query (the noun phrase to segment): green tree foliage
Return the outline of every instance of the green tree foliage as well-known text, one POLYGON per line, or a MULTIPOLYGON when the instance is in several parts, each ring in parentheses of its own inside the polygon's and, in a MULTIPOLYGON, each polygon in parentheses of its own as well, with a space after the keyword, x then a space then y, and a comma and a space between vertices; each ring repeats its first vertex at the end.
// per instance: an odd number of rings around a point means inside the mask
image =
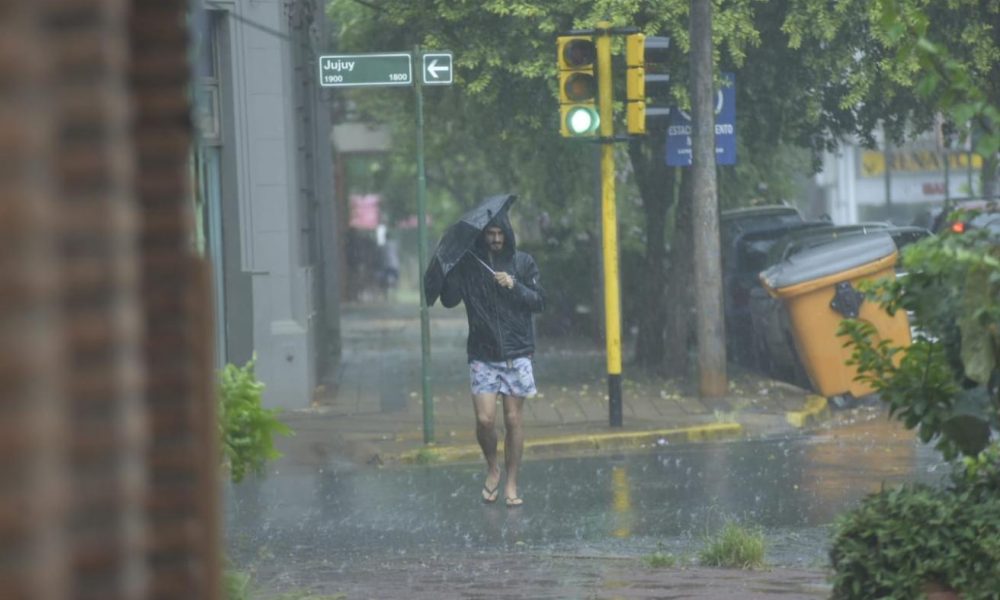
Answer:
POLYGON ((815 89, 822 116, 823 139, 853 133, 874 145, 874 132, 882 128, 894 142, 900 142, 909 134, 931 130, 939 113, 947 117, 943 133, 957 132, 973 136, 975 148, 987 161, 983 173, 985 188, 995 190, 997 152, 1000 147, 1000 114, 1000 47, 996 42, 1000 27, 1000 3, 995 0, 847 0, 831 3, 820 0, 789 0, 789 11, 782 27, 793 48, 803 51, 803 61, 814 74, 826 76, 826 83, 815 89))
MULTIPOLYGON (((988 443, 990 426, 997 427, 1000 414, 1000 242, 986 230, 972 231, 957 235, 949 232, 908 247, 903 255, 909 276, 892 282, 881 282, 872 292, 890 311, 908 310, 920 334, 906 350, 877 340, 873 328, 858 322, 844 323, 860 375, 877 389, 908 428, 918 428, 923 441, 935 440, 946 457, 978 454, 988 443)), ((869 8, 864 19, 884 50, 895 50, 894 61, 881 61, 877 70, 891 82, 919 90, 920 111, 945 110, 959 129, 973 125, 981 132, 977 147, 994 166, 1000 145, 1000 83, 1000 51, 995 42, 1000 19, 1000 1, 907 2, 886 0, 869 8), (942 43, 929 40, 931 22, 936 37, 951 31, 956 35, 942 43)), ((819 3, 806 2, 815 22, 810 30, 828 35, 841 29, 819 3)), ((864 82, 858 81, 852 102, 861 101, 867 93, 864 82)))
MULTIPOLYGON (((894 598, 920 597, 933 584, 959 591, 964 598, 995 598, 1000 585, 1000 499, 1000 442, 990 443, 990 431, 1000 425, 1000 243, 985 230, 945 234, 910 246, 904 251, 905 278, 873 285, 867 292, 891 311, 908 310, 919 333, 910 348, 900 348, 878 339, 872 326, 851 320, 843 324, 861 378, 871 383, 907 427, 916 429, 924 442, 933 440, 945 457, 965 456, 948 489, 907 486, 874 494, 838 521, 830 556, 835 572, 833 579, 835 598, 875 597, 894 598)), ((984 157, 984 193, 993 194, 1000 138, 998 131, 1000 56, 996 43, 1000 4, 994 0, 908 1, 886 0, 862 7, 840 2, 832 12, 821 2, 802 0, 810 19, 789 22, 792 30, 835 35, 843 16, 864 7, 862 23, 868 25, 886 56, 867 77, 856 75, 841 107, 862 112, 876 82, 902 91, 915 89, 909 119, 887 124, 889 133, 941 111, 949 118, 951 128, 979 135, 975 147, 984 157)))
MULTIPOLYGON (((799 200, 800 177, 819 165, 819 151, 834 148, 844 134, 856 134, 871 143, 881 126, 896 140, 931 127, 941 109, 950 114, 950 128, 958 130, 967 119, 988 124, 997 95, 996 0, 908 1, 736 0, 714 2, 713 36, 717 69, 736 72, 739 164, 720 170, 719 191, 723 207, 763 201, 799 200)), ((687 107, 688 0, 583 0, 458 2, 443 0, 331 0, 328 12, 337 27, 336 50, 343 52, 407 51, 416 46, 454 51, 454 85, 425 89, 427 174, 434 238, 451 219, 486 195, 509 190, 522 196, 517 215, 522 224, 557 223, 561 232, 543 232, 548 247, 570 245, 578 232, 597 240, 595 147, 559 138, 555 41, 558 33, 607 21, 614 26, 636 26, 648 34, 670 36, 676 53, 670 66, 675 101, 687 107)), ((662 339, 663 311, 671 308, 664 289, 667 264, 690 260, 685 256, 666 256, 666 242, 678 235, 667 213, 673 208, 680 178, 663 164, 662 129, 619 150, 619 208, 624 241, 640 241, 642 253, 623 252, 623 273, 640 273, 643 302, 635 303, 637 316, 624 298, 625 318, 662 339), (635 198, 638 210, 627 209, 635 198)), ((394 135, 390 167, 385 173, 387 195, 396 217, 412 213, 415 172, 413 92, 408 89, 377 88, 336 93, 338 99, 350 99, 366 118, 390 124, 394 135)), ((977 127, 978 141, 991 139, 988 128, 977 127)), ((663 344, 652 343, 649 352, 660 353, 663 344)), ((589 289, 590 280, 580 282, 579 290, 589 289)))
POLYGON ((253 358, 241 367, 229 363, 220 373, 218 401, 218 425, 223 453, 223 465, 228 471, 233 482, 238 483, 249 473, 261 474, 266 463, 282 456, 274 447, 274 435, 293 435, 291 429, 277 418, 278 409, 266 409, 262 407, 261 396, 265 385, 256 378, 253 358))
MULTIPOLYGON (((676 51, 670 70, 674 82, 673 93, 678 104, 687 106, 688 0, 657 0, 639 3, 631 0, 555 0, 543 3, 510 0, 468 3, 439 0, 364 2, 353 0, 331 0, 328 13, 338 27, 336 49, 341 52, 407 51, 419 44, 428 49, 448 49, 454 53, 454 85, 425 89, 425 132, 430 208, 437 234, 453 217, 482 197, 501 190, 517 192, 521 197, 516 216, 526 225, 542 221, 552 226, 541 232, 541 262, 547 249, 572 248, 580 238, 598 239, 598 214, 595 208, 596 146, 564 140, 558 134, 556 35, 574 28, 592 27, 604 19, 614 26, 637 26, 648 34, 669 36, 676 51)), ((636 302, 624 295, 625 320, 640 325, 640 331, 662 331, 662 322, 649 327, 641 312, 662 313, 665 308, 664 280, 667 266, 666 247, 673 222, 667 216, 675 197, 676 170, 664 165, 664 129, 654 130, 653 134, 618 149, 620 240, 637 248, 623 248, 623 274, 638 274, 634 281, 622 281, 636 302)), ((793 174, 808 170, 809 155, 787 150, 798 139, 808 139, 812 127, 803 120, 788 88, 795 86, 784 63, 763 68, 738 77, 740 165, 724 171, 719 186, 724 205, 741 205, 764 190, 767 200, 784 200, 798 197, 793 174), (781 112, 763 112, 775 99, 787 99, 781 112)), ((415 147, 413 95, 410 90, 366 89, 337 94, 354 102, 364 117, 390 124, 394 133, 388 197, 400 215, 412 213, 415 147)), ((714 27, 716 62, 727 71, 750 67, 747 63, 761 45, 783 47, 782 61, 796 61, 776 26, 769 3, 757 0, 716 3, 714 27)), ((582 277, 568 294, 587 305, 593 284, 591 277, 582 277)), ((614 52, 620 56, 622 40, 618 38, 614 52)), ((555 305, 546 318, 561 308, 555 305)))

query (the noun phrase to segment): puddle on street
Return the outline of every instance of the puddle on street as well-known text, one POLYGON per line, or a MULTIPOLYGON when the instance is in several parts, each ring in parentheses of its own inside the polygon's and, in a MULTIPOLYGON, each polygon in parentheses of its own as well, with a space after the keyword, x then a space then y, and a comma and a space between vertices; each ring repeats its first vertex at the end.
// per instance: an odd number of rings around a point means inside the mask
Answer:
POLYGON ((948 470, 935 451, 916 442, 913 434, 882 418, 797 439, 682 445, 645 454, 559 459, 528 459, 521 471, 526 505, 518 510, 479 502, 482 469, 477 465, 342 470, 328 469, 312 474, 278 474, 228 489, 226 514, 229 554, 236 564, 270 570, 274 576, 296 579, 310 569, 344 574, 363 571, 384 561, 443 560, 452 557, 534 556, 597 557, 642 557, 660 551, 690 563, 707 536, 731 519, 762 528, 767 541, 767 563, 776 566, 814 568, 825 565, 830 525, 835 517, 881 486, 910 481, 939 482, 948 470))

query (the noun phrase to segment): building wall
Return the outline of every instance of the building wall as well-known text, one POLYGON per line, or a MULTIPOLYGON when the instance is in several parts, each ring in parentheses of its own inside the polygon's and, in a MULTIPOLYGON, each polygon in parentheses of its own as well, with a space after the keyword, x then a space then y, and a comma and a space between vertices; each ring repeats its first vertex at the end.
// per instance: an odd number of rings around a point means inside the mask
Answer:
POLYGON ((222 161, 231 161, 231 196, 226 194, 223 220, 226 231, 226 317, 229 361, 256 353, 256 371, 265 386, 264 396, 267 406, 292 408, 307 406, 321 375, 332 361, 339 320, 328 258, 332 241, 322 235, 330 215, 325 213, 332 202, 332 172, 328 139, 320 132, 329 131, 329 115, 312 78, 323 15, 321 3, 310 0, 245 0, 212 4, 228 13, 224 68, 231 92, 224 94, 232 117, 231 134, 222 161), (233 216, 238 217, 238 237, 233 230, 233 216), (238 270, 232 250, 239 249, 238 270), (235 270, 249 278, 242 281, 235 270))
POLYGON ((981 185, 980 180, 981 158, 966 151, 958 150, 943 151, 931 135, 920 137, 900 147, 867 149, 851 141, 845 141, 837 152, 824 155, 823 170, 816 177, 815 182, 824 200, 825 210, 836 223, 855 223, 861 221, 890 220, 898 224, 909 224, 921 212, 932 206, 939 206, 947 200, 975 197, 980 193, 981 185))

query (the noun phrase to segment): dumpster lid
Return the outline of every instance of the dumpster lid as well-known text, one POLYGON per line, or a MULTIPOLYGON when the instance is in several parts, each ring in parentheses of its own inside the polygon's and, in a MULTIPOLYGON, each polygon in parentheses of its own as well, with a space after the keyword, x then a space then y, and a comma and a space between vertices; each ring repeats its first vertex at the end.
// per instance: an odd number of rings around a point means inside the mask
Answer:
POLYGON ((882 259, 896 252, 896 247, 891 236, 885 233, 852 235, 802 251, 767 269, 760 274, 761 281, 770 289, 778 289, 845 271, 882 259))

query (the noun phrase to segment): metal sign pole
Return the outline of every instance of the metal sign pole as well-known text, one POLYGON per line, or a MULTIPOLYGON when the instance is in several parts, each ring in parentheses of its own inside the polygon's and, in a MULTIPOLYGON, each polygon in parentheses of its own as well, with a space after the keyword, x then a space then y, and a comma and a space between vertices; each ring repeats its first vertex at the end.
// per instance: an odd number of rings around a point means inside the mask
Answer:
MULTIPOLYGON (((428 262, 427 249, 428 245, 426 219, 426 179, 424 162, 423 85, 451 85, 453 81, 453 54, 449 51, 438 51, 422 54, 418 44, 411 53, 381 53, 320 56, 318 61, 320 84, 324 87, 392 86, 413 85, 415 90, 417 177, 418 256, 420 273, 426 272, 428 262), (413 77, 412 63, 418 60, 422 66, 420 76, 413 77)), ((433 399, 431 393, 429 313, 425 291, 422 283, 418 285, 420 297, 423 420, 424 444, 434 443, 433 399)))
MULTIPOLYGON (((422 86, 424 73, 414 81, 416 103, 416 133, 417 185, 418 249, 419 273, 425 273, 428 264, 427 249, 426 205, 426 181, 424 160, 423 117, 423 107, 422 86)), ((430 337, 428 308, 425 290, 422 282, 418 285, 420 296, 420 312, 421 334, 423 431, 424 444, 434 443, 433 399, 431 392, 430 359, 430 337)), ((420 49, 418 45, 413 52, 415 60, 419 59, 420 49)))

